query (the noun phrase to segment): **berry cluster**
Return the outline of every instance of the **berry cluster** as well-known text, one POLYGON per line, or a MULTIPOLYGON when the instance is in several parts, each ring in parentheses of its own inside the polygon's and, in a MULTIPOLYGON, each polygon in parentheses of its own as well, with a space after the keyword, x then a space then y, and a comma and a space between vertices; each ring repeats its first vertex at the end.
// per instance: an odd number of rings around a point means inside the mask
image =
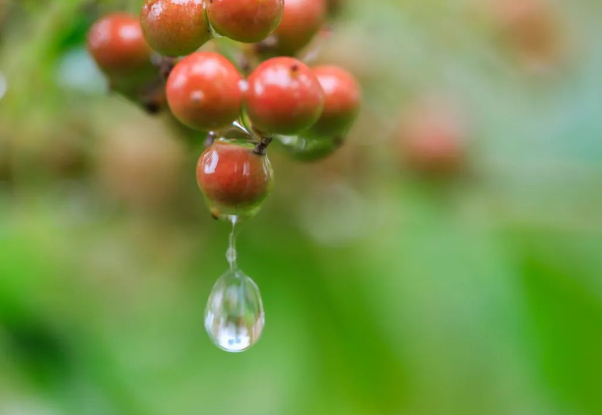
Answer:
POLYGON ((209 146, 200 158, 197 168, 197 180, 210 205, 213 215, 218 218, 251 217, 257 212, 273 187, 273 172, 267 157, 267 148, 275 139, 286 152, 301 160, 316 160, 331 154, 343 142, 357 115, 360 103, 360 88, 354 77, 347 71, 336 66, 310 67, 297 57, 312 41, 324 26, 328 18, 338 11, 342 2, 336 0, 145 0, 139 19, 123 14, 112 14, 101 19, 89 30, 88 49, 109 80, 111 89, 141 104, 152 112, 168 107, 176 119, 191 129, 208 132, 209 146), (213 38, 226 37, 236 42, 236 57, 220 53, 219 44, 211 51, 200 48, 213 38))

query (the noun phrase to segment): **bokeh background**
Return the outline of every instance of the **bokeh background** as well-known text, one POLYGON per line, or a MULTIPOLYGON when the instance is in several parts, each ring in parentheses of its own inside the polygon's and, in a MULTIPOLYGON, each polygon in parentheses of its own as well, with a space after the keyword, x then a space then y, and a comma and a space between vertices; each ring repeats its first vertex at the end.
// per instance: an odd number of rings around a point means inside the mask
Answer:
POLYGON ((194 169, 204 138, 179 129, 164 116, 148 116, 137 106, 106 90, 106 83, 85 51, 85 33, 95 19, 108 11, 138 11, 140 1, 2 0, 0 8, 0 396, 1 415, 155 415, 166 414, 307 415, 589 415, 602 414, 602 25, 602 5, 598 0, 542 1, 464 0, 350 0, 326 37, 315 50, 315 62, 332 62, 346 67, 358 77, 365 93, 362 113, 345 147, 331 158, 313 165, 295 162, 271 150, 277 181, 275 192, 256 219, 244 225, 239 236, 239 264, 262 288, 267 325, 259 345, 238 356, 221 352, 207 339, 201 316, 213 282, 225 271, 228 225, 212 220, 196 187, 194 169), (446 103, 463 127, 464 156, 461 169, 430 175, 412 168, 399 143, 401 123, 426 96, 446 103), (512 9, 523 5, 537 9, 529 19, 516 18, 512 9))

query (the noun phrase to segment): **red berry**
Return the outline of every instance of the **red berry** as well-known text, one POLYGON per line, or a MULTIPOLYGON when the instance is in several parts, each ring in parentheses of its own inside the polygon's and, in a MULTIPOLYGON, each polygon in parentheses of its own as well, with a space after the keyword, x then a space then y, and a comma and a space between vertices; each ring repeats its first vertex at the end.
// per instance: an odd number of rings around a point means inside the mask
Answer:
POLYGON ((410 168, 418 172, 434 176, 442 176, 457 172, 462 168, 465 157, 465 146, 466 132, 459 114, 448 106, 438 102, 421 102, 405 114, 398 132, 397 143, 403 158, 410 168))
POLYGON ((197 164, 197 181, 208 202, 215 217, 221 217, 238 216, 242 218, 248 218, 254 216, 260 208, 262 203, 269 195, 273 187, 273 172, 267 156, 254 154, 252 145, 239 144, 220 141, 217 141, 203 153, 197 164))
POLYGON ((325 22, 327 9, 326 0, 286 0, 282 21, 274 33, 277 39, 277 43, 275 53, 282 55, 294 55, 309 43, 318 32, 325 22))
POLYGON ((217 32, 234 40, 247 43, 252 43, 264 40, 278 25, 281 21, 284 9, 284 0, 206 0, 207 14, 210 23, 217 32))
POLYGON ((142 70, 152 67, 151 60, 152 51, 145 40, 138 20, 130 15, 119 13, 106 16, 95 23, 88 32, 87 46, 92 56, 103 72, 110 76, 131 76, 142 70))
POLYGON ((158 52, 166 56, 181 56, 194 52, 211 38, 210 30, 206 19, 203 0, 145 0, 141 13, 141 22, 144 33, 150 45, 158 52))
POLYGON ((361 96, 360 88, 353 75, 340 67, 331 65, 329 66, 320 66, 313 69, 314 73, 318 79, 325 95, 324 107, 320 118, 314 126, 309 130, 309 135, 316 138, 330 138, 334 136, 345 136, 352 125, 359 111, 361 96))
POLYGON ((324 103, 324 94, 318 80, 310 68, 298 60, 291 58, 282 57, 271 59, 261 64, 251 75, 248 80, 248 89, 245 95, 245 106, 250 119, 255 127, 264 133, 283 134, 297 134, 311 127, 319 119, 324 103))
POLYGON ((185 58, 177 64, 171 72, 168 79, 166 89, 168 103, 172 112, 181 122, 190 127, 201 130, 208 130, 219 129, 227 126, 237 119, 241 112, 243 96, 240 87, 242 78, 235 66, 221 55, 211 52, 197 52, 185 58))

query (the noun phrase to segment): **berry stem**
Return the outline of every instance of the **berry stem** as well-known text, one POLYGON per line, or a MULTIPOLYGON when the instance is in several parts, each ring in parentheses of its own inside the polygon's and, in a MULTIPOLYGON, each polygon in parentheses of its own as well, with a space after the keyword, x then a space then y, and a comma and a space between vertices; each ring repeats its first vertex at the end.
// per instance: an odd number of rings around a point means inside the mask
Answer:
POLYGON ((209 148, 214 142, 217 137, 217 135, 214 131, 210 131, 207 135, 204 144, 206 148, 209 148))
POLYGON ((176 60, 175 58, 165 57, 161 57, 161 58, 158 65, 160 74, 163 80, 166 81, 176 64, 176 60))
POLYGON ((263 134, 256 131, 255 131, 260 137, 260 138, 259 142, 255 145, 254 153, 261 156, 265 156, 267 153, 267 149, 273 140, 273 136, 267 136, 263 134))

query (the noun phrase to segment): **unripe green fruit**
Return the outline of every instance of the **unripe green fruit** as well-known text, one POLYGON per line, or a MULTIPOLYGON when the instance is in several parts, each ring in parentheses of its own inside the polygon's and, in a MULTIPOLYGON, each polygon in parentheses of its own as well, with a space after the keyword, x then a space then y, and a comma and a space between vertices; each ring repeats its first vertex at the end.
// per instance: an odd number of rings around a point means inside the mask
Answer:
POLYGON ((255 154, 253 145, 217 141, 202 154, 197 165, 197 180, 214 217, 226 219, 233 217, 244 219, 254 216, 260 209, 262 204, 272 191, 274 182, 272 167, 266 155, 255 154))
POLYGON ((271 59, 261 64, 251 75, 248 80, 248 88, 245 94, 245 107, 253 126, 264 133, 292 135, 307 130, 319 119, 324 103, 324 94, 318 80, 311 69, 297 59, 282 57, 271 59))
POLYGON ((174 116, 187 126, 201 130, 211 130, 223 128, 229 125, 238 118, 242 110, 243 95, 240 86, 242 81, 242 77, 234 65, 221 55, 211 52, 197 52, 185 58, 176 65, 171 72, 168 79, 166 89, 168 104, 174 116))
POLYGON ((278 25, 282 19, 284 8, 284 0, 206 0, 207 17, 214 30, 221 34, 239 42, 250 43, 260 42, 270 35, 278 25))
POLYGON ((211 34, 204 10, 203 0, 145 0, 140 17, 142 27, 147 40, 153 49, 165 56, 182 56, 194 52, 211 38, 211 34))
POLYGON ((326 0, 286 0, 282 21, 274 33, 276 40, 276 44, 274 52, 279 55, 285 55, 292 56, 309 44, 322 27, 326 20, 327 8, 326 0))
POLYGON ((330 65, 316 67, 313 70, 324 92, 325 98, 323 110, 319 119, 311 128, 308 132, 308 136, 315 138, 319 138, 330 139, 336 136, 345 136, 348 132, 356 118, 360 107, 361 93, 359 85, 353 76, 345 70, 337 66, 330 65))

